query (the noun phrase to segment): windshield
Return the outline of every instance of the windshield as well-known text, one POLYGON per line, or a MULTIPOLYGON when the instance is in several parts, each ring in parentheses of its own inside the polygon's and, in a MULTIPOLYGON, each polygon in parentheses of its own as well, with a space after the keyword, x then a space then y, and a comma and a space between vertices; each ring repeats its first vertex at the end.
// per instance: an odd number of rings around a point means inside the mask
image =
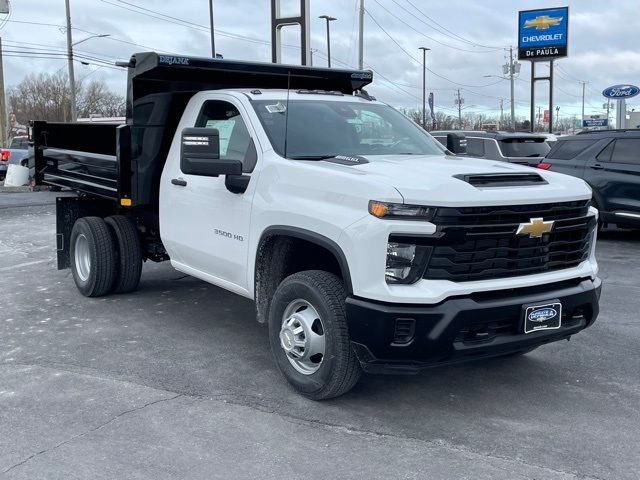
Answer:
MULTIPOLYGON (((395 154, 418 155, 441 155, 446 151, 441 145, 414 123, 392 108, 385 105, 360 102, 345 102, 310 100, 290 100, 288 107, 288 117, 286 152, 287 158, 319 158, 340 155, 386 155, 395 154)), ((274 149, 280 156, 285 156, 285 121, 287 109, 286 102, 277 100, 252 101, 255 109, 274 149)))
POLYGON ((543 157, 550 151, 550 147, 544 139, 534 139, 517 138, 513 139, 503 140, 499 142, 502 153, 505 157, 543 157))
POLYGON ((24 150, 28 149, 29 145, 28 144, 28 138, 18 137, 14 137, 11 141, 10 147, 8 148, 13 149, 24 149, 24 150))

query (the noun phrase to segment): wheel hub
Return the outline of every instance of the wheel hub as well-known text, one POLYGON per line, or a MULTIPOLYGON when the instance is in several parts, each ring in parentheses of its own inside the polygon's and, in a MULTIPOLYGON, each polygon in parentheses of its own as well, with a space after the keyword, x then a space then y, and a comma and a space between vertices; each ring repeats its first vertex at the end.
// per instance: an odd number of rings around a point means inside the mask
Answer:
POLYGON ((76 239, 75 244, 75 252, 74 259, 77 273, 80 279, 84 282, 88 280, 91 268, 91 260, 88 239, 84 234, 80 234, 76 239))
POLYGON ((294 347, 293 340, 294 342, 294 335, 292 331, 287 327, 283 327, 280 335, 281 345, 287 352, 291 352, 294 347))
POLYGON ((325 340, 323 324, 317 311, 308 301, 299 299, 290 303, 285 310, 279 335, 280 344, 292 366, 299 372, 306 375, 311 375, 319 369, 325 354, 325 340))

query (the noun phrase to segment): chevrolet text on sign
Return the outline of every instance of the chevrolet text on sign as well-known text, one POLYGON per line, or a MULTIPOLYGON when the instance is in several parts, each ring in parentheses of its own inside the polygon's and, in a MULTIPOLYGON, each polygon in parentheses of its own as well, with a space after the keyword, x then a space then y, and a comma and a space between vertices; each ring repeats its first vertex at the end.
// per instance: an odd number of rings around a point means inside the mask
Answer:
POLYGON ((549 60, 567 56, 568 34, 568 7, 532 10, 519 12, 518 59, 523 60, 549 60))

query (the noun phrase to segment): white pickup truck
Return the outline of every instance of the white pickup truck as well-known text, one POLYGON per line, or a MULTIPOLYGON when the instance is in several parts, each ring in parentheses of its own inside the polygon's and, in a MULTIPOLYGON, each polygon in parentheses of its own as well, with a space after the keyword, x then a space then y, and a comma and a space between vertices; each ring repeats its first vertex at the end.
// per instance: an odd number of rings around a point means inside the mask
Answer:
POLYGON ((77 190, 77 197, 57 199, 58 267, 71 269, 79 291, 89 297, 136 290, 144 260, 169 261, 175 269, 256 301, 256 320, 268 324, 273 355, 284 376, 300 393, 316 400, 339 396, 354 386, 362 371, 413 373, 432 366, 527 352, 546 343, 568 338, 595 322, 600 291, 595 255, 597 212, 590 204, 591 191, 581 179, 499 162, 456 157, 397 110, 370 97, 363 88, 373 80, 371 72, 202 59, 140 53, 129 61, 127 123, 122 126, 33 122, 32 135, 37 182, 77 190))

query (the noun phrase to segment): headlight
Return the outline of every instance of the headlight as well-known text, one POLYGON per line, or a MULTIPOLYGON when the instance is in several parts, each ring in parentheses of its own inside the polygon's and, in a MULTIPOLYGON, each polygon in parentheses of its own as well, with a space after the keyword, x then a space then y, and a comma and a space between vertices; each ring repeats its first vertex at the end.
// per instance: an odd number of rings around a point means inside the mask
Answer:
POLYGON ((369 213, 379 218, 395 218, 400 219, 429 221, 433 219, 437 210, 436 208, 424 206, 381 202, 373 200, 369 201, 369 213))
POLYGON ((432 247, 422 246, 404 243, 390 242, 387 245, 387 256, 385 276, 387 283, 391 283, 408 284, 413 283, 422 277, 426 265, 426 261, 432 247))

